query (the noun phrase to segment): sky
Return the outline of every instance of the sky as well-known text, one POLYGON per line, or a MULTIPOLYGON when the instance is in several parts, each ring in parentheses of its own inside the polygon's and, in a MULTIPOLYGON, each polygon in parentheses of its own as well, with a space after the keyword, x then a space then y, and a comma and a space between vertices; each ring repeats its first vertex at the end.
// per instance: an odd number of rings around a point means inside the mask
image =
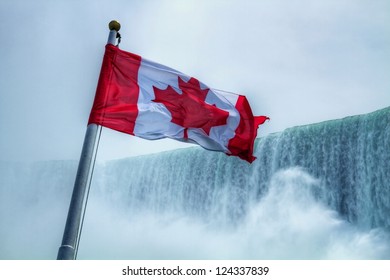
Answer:
MULTIPOLYGON (((120 48, 176 69, 198 79, 210 87, 246 95, 255 115, 267 115, 272 119, 258 129, 259 137, 291 127, 372 112, 390 105, 390 0, 297 0, 293 1, 281 0, 187 0, 134 0, 88 1, 64 0, 15 0, 0 2, 0 35, 2 39, 0 47, 0 160, 25 161, 79 159, 88 119, 95 92, 103 54, 108 35, 108 23, 113 19, 120 20, 122 40, 120 48)), ((97 160, 107 160, 190 146, 173 140, 148 141, 103 128, 97 160)))

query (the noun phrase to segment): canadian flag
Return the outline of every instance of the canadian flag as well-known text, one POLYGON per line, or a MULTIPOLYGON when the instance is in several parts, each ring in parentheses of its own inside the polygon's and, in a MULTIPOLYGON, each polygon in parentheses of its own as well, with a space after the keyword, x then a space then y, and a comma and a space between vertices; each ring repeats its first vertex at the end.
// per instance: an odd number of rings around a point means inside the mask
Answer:
POLYGON ((91 112, 89 122, 146 139, 153 140, 167 137, 181 141, 196 143, 208 150, 221 151, 229 155, 237 156, 249 162, 254 161, 253 146, 257 133, 257 128, 269 117, 262 116, 254 117, 249 104, 245 96, 211 89, 196 79, 170 68, 143 58, 135 54, 121 50, 113 45, 107 44, 95 98, 91 112))

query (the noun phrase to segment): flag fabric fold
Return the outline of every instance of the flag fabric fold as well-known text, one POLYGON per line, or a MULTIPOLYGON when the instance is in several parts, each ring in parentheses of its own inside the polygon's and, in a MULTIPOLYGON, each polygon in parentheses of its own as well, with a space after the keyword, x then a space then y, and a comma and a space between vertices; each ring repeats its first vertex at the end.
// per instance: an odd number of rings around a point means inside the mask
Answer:
POLYGON ((146 139, 152 140, 164 138, 171 138, 181 141, 195 143, 206 149, 224 152, 228 155, 237 156, 249 162, 254 162, 253 148, 258 126, 266 121, 269 117, 261 116, 253 116, 250 106, 245 96, 212 89, 194 78, 166 66, 150 61, 132 53, 121 50, 109 43, 106 47, 94 102, 89 119, 89 124, 94 123, 112 129, 146 139))

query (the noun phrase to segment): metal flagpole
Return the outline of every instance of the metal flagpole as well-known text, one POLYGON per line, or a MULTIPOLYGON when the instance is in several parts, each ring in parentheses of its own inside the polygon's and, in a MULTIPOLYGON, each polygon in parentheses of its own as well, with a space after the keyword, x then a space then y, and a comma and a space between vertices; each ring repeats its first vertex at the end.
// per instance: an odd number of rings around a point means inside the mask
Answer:
MULTIPOLYGON (((77 256, 78 246, 81 234, 82 226, 87 203, 89 190, 93 172, 102 126, 94 124, 89 124, 87 128, 79 163, 73 191, 63 236, 62 243, 58 251, 57 260, 74 260, 77 256)), ((115 45, 116 39, 119 38, 119 33, 120 25, 118 21, 111 21, 109 24, 110 31, 107 43, 115 45)))

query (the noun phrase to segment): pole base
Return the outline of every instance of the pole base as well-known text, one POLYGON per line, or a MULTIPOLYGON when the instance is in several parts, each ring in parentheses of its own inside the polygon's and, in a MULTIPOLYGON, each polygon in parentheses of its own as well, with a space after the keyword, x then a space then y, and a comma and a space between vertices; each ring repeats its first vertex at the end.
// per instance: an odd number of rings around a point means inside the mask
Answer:
POLYGON ((67 245, 62 245, 59 249, 57 257, 57 260, 74 260, 75 253, 75 249, 71 246, 67 245))

